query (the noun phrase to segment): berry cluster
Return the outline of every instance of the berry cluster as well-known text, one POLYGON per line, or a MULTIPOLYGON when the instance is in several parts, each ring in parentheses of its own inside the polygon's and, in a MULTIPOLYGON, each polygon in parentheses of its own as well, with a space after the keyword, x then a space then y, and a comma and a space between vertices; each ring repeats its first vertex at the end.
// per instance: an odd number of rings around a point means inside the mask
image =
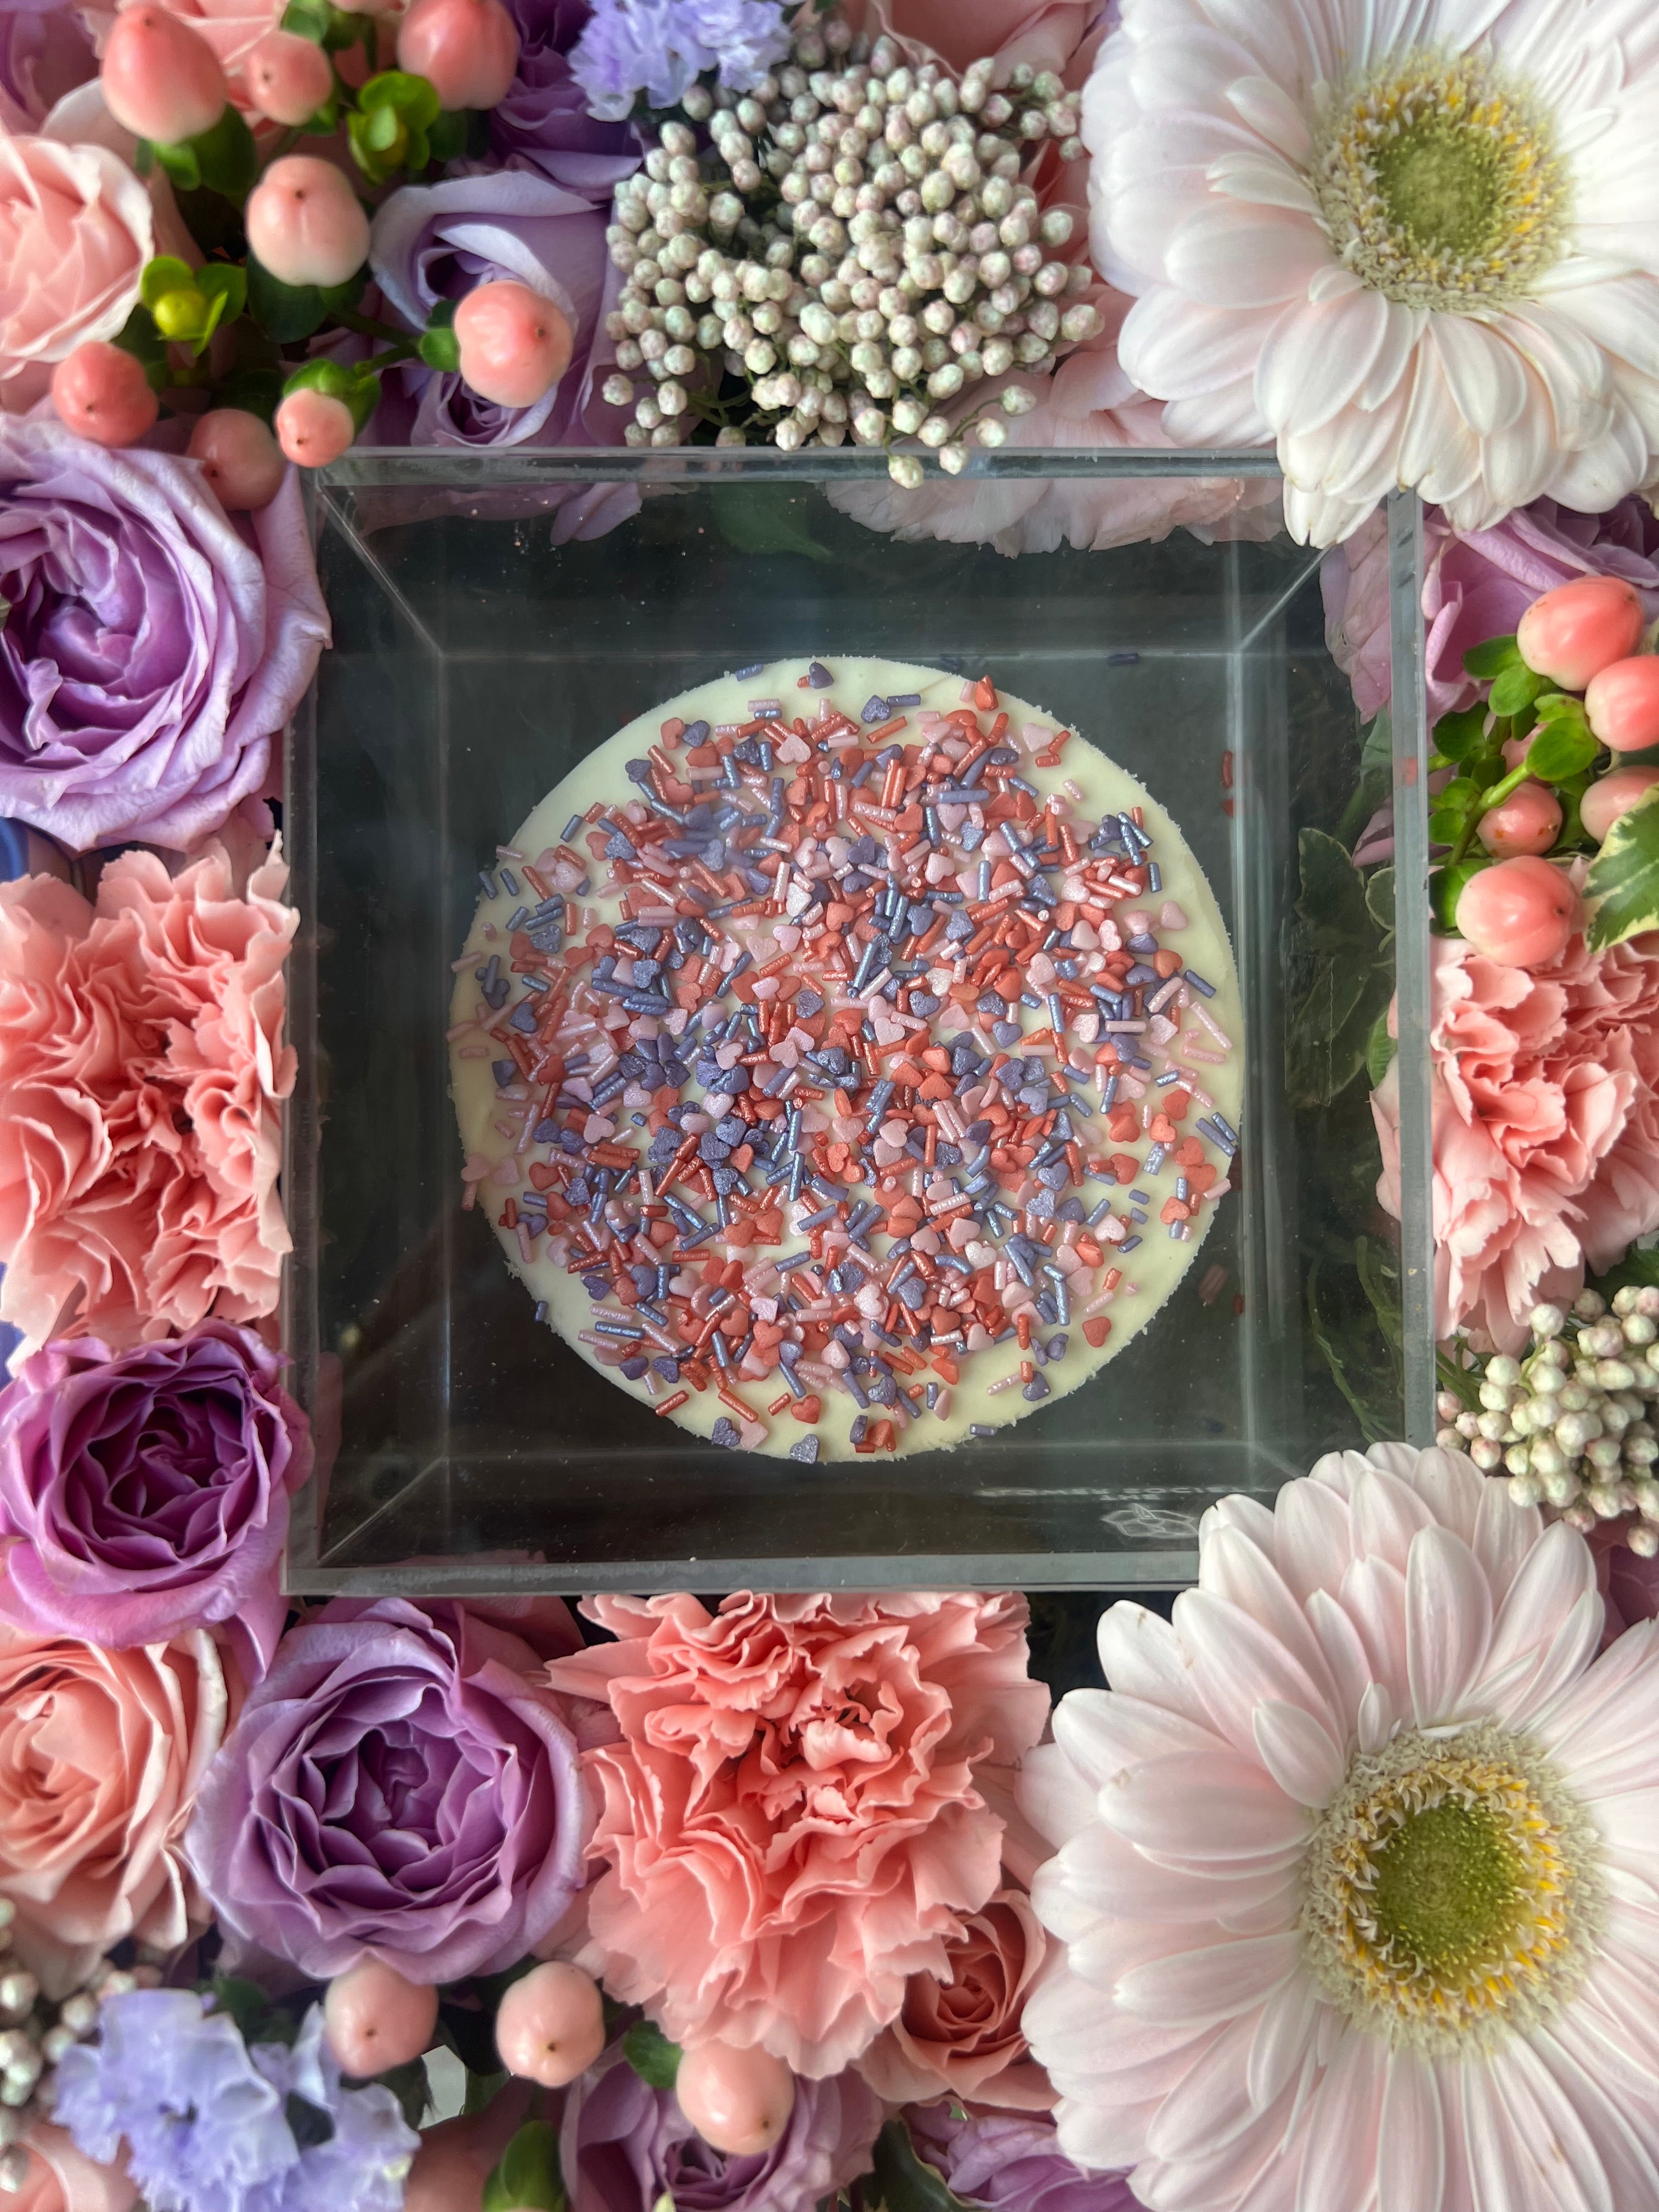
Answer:
MULTIPOLYGON (((746 94, 694 86, 683 103, 691 122, 666 122, 641 173, 619 185, 609 245, 628 281, 608 325, 620 366, 603 388, 611 404, 634 407, 627 442, 672 447, 706 423, 721 446, 770 441, 787 452, 811 442, 891 447, 895 438, 918 436, 952 473, 964 465, 968 437, 994 447, 1006 434, 996 415, 946 415, 971 387, 1017 369, 1040 371, 1101 327, 1096 308, 1078 297, 1091 281, 1087 265, 1059 258, 1073 229, 1065 210, 1043 210, 1024 169, 1050 143, 1068 160, 1081 154, 1075 109, 1057 76, 1017 67, 1006 92, 992 89, 992 62, 975 61, 958 81, 934 63, 908 68, 891 39, 879 38, 865 59, 847 26, 834 21, 797 35, 788 63, 746 94), (713 143, 699 150, 698 123, 713 143)), ((922 481, 916 453, 891 452, 890 471, 902 486, 922 481)), ((1030 393, 1015 386, 1000 394, 1006 414, 1030 411, 1030 393)))
POLYGON ((1540 1304, 1529 1317, 1536 1346, 1523 1360, 1498 1356, 1486 1363, 1477 1414, 1450 1392, 1438 1400, 1441 1445, 1468 1452, 1485 1472, 1507 1471, 1514 1500, 1523 1506, 1547 1503, 1579 1529, 1634 1516, 1624 1540, 1642 1558, 1659 1555, 1659 1481, 1653 1477, 1659 1442, 1650 1414, 1659 1395, 1659 1288, 1626 1286, 1614 1295, 1611 1310, 1599 1294, 1586 1290, 1575 1300, 1571 1318, 1554 1304, 1540 1304))

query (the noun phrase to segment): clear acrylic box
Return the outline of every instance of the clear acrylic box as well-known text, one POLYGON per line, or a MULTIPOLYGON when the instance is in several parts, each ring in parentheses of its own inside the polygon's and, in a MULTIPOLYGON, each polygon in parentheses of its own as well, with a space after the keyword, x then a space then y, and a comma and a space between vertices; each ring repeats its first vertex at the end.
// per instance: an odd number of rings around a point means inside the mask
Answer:
MULTIPOLYGON (((1193 1572, 1198 1516, 1222 1492, 1271 1495, 1326 1449, 1433 1431, 1428 1139, 1426 846, 1417 504, 1403 494, 1389 507, 1395 710, 1366 754, 1349 685, 1326 647, 1317 554, 1287 540, 1204 544, 1186 532, 1112 551, 1022 554, 878 535, 832 507, 825 485, 884 471, 880 454, 701 450, 597 454, 355 452, 313 483, 318 552, 335 635, 291 743, 284 822, 301 923, 289 1000, 301 1076, 289 1116, 284 1194, 295 1239, 283 1317, 298 1391, 317 1424, 319 1472, 295 1510, 287 1584, 296 1594, 956 1585, 1104 1589, 1179 1583, 1193 1572), (1235 1189, 1169 1305, 1085 1387, 961 1449, 809 1467, 705 1444, 613 1387, 538 1324, 483 1212, 465 1212, 445 1038, 453 959, 471 921, 481 864, 575 761, 653 703, 735 667, 840 649, 981 671, 1071 720, 1170 806, 1226 915, 1245 1005, 1246 1113, 1235 1189), (1353 838, 1391 785, 1396 810, 1395 935, 1376 930, 1358 964, 1303 896, 1302 833, 1353 838), (1368 1077, 1310 1079, 1307 1036, 1337 1030, 1343 1066, 1396 986, 1403 1222, 1381 1212, 1368 1077), (556 544, 550 510, 599 484, 636 483, 640 511, 600 537, 556 544)), ((1003 452, 969 465, 995 477, 1260 477, 1272 460, 1254 455, 1003 452)))

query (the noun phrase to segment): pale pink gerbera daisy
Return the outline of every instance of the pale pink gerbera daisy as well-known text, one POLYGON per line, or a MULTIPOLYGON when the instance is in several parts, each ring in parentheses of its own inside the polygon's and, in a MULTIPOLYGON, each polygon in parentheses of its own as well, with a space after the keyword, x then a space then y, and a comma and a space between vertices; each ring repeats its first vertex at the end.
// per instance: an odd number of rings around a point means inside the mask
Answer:
POLYGON ((1026 1757, 1024 1809, 1060 1846, 1035 1878, 1033 1903, 1065 1950, 1063 1970, 1026 2002, 1024 2030, 1060 2093, 1059 2142, 1079 2164, 1131 2168, 1133 2191, 1153 2212, 1634 2212, 1659 2204, 1659 1624, 1636 1626, 1597 1658, 1603 1613, 1590 1550, 1573 1530, 1518 1509, 1459 1455, 1379 1445, 1369 1458, 1334 1455, 1280 1491, 1275 1510, 1234 1497, 1205 1516, 1199 1589, 1177 1600, 1173 1626, 1130 1603, 1104 1614, 1099 1643, 1112 1692, 1074 1692, 1056 1711, 1054 1742, 1026 1757))
POLYGON ((1601 512, 1650 478, 1659 432, 1659 8, 1646 0, 1128 0, 1085 96, 1083 132, 1092 154, 1092 246, 1108 282, 1138 295, 1120 340, 1123 368, 1146 391, 1168 401, 1167 427, 1188 444, 1278 443, 1291 531, 1321 544, 1343 538, 1395 483, 1417 487, 1461 529, 1483 529, 1543 494, 1583 512, 1601 512))

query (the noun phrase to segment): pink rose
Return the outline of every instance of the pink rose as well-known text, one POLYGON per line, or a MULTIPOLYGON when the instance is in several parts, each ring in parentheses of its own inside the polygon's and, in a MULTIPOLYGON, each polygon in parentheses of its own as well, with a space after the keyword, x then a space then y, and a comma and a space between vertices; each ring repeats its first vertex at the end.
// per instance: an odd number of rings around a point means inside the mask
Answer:
POLYGON ((624 2002, 645 2005, 677 2041, 760 2045, 809 2077, 839 2073, 901 2012, 912 1975, 951 1980, 950 1951, 996 1889, 1003 1826, 975 1786, 981 1765, 1012 1765, 1039 1737, 1048 1707, 1047 1690, 1026 1677, 1025 1602, 1020 1596, 889 1593, 879 1595, 732 1595, 712 1616, 695 1596, 593 1597, 583 1609, 619 1639, 549 1665, 554 1687, 608 1702, 620 1739, 587 1755, 605 1804, 589 1856, 608 1862, 592 1893, 590 1926, 610 1991, 624 2002))
POLYGON ((0 1310, 36 1345, 52 1334, 94 1333, 116 1347, 190 1328, 208 1315, 244 1322, 274 1310, 289 1237, 277 1194, 282 1101, 292 1088, 295 1056, 283 1042, 285 957, 299 917, 279 902, 287 868, 277 860, 253 873, 245 899, 231 895, 229 862, 216 852, 172 878, 155 855, 129 851, 103 870, 95 910, 67 884, 37 876, 0 886, 0 1257, 6 1267, 0 1310))
POLYGON ((112 338, 122 329, 137 298, 142 270, 156 249, 152 203, 146 188, 116 155, 96 144, 64 144, 46 137, 15 137, 0 125, 0 404, 11 412, 25 411, 46 392, 52 367, 85 340, 112 338))
POLYGON ((947 1976, 924 1972, 911 1977, 898 2017, 878 2036, 859 2063, 866 2081, 890 2104, 931 2100, 942 2094, 1005 2109, 1048 2111, 1056 2100, 1045 2070, 1031 2058, 1020 2026, 1024 2005, 1046 1956, 1046 1937, 1025 1893, 1005 1887, 965 1920, 963 1936, 947 1946, 947 1976))
POLYGON ((166 1644, 110 1652, 71 1638, 28 1632, 0 1623, 0 1893, 15 1902, 14 1948, 52 1996, 64 1995, 114 1946, 130 1936, 165 1949, 183 1946, 208 1920, 179 1849, 200 1781, 224 1735, 237 1683, 208 1633, 194 1630, 166 1644))
MULTIPOLYGON (((242 68, 252 52, 264 37, 280 26, 287 0, 163 0, 163 4, 186 22, 212 47, 225 74, 231 99, 246 115, 253 112, 242 68)), ((101 52, 118 7, 86 5, 82 12, 101 52)), ((133 4, 133 0, 120 0, 120 4, 133 4)))
MULTIPOLYGON (((1437 1335, 1472 1326, 1510 1353, 1528 1340, 1527 1315, 1540 1298, 1571 1297, 1583 1284, 1586 1258, 1597 1271, 1609 1266, 1635 1237, 1659 1226, 1659 934, 1593 954, 1577 936, 1559 961, 1535 971, 1499 966, 1477 955, 1463 939, 1436 939, 1432 948, 1433 1178, 1437 1335)), ((1398 1216, 1400 1166, 1397 1062, 1372 1099, 1383 1158, 1380 1202, 1398 1216)))
POLYGON ((8 2201, 8 2212, 130 2212, 138 2191, 121 2166, 103 2166, 82 2154, 64 2130, 41 2120, 32 2123, 24 2142, 29 2155, 29 2167, 20 2195, 8 2201))

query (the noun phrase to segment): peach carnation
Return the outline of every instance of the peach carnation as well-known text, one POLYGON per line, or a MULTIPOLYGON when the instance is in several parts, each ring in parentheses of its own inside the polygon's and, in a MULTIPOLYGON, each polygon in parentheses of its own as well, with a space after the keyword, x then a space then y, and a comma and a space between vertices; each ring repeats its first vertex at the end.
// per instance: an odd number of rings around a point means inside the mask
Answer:
POLYGON ((981 1767, 1009 1768, 1038 1740, 1048 1709, 1047 1690, 1026 1677, 1026 1602, 1017 1595, 888 1593, 881 1595, 731 1595, 713 1615, 692 1595, 592 1598, 583 1610, 620 1639, 549 1665, 553 1687, 608 1702, 619 1739, 587 1754, 604 1804, 590 1855, 609 1863, 591 1893, 590 1929, 612 1995, 647 2008, 675 2040, 760 2045, 813 2078, 841 2072, 900 2014, 912 1974, 951 1979, 950 1950, 998 1887, 1003 1825, 975 1784, 981 1767))
MULTIPOLYGON (((1540 1297, 1571 1297, 1583 1284, 1586 1262, 1601 1271, 1637 1237, 1659 1226, 1659 933, 1593 954, 1577 935, 1558 961, 1534 971, 1496 965, 1460 939, 1437 939, 1432 951, 1433 1177, 1437 1334, 1467 1326, 1483 1331, 1499 1349, 1515 1352, 1528 1340, 1527 1315, 1540 1297)), ((1384 1161, 1378 1197, 1392 1213, 1400 1212, 1397 1064, 1372 1100, 1384 1161)))
POLYGON ((35 1346, 50 1336, 93 1332, 116 1346, 189 1328, 208 1316, 246 1322, 274 1310, 289 1237, 277 1194, 281 1100, 292 1090, 295 1056, 281 1041, 286 996, 283 967, 299 917, 279 902, 288 870, 276 858, 251 875, 245 898, 233 895, 228 860, 216 848, 172 878, 155 854, 129 851, 103 870, 95 908, 57 879, 32 876, 0 886, 0 1257, 6 1267, 0 1311, 35 1346))

